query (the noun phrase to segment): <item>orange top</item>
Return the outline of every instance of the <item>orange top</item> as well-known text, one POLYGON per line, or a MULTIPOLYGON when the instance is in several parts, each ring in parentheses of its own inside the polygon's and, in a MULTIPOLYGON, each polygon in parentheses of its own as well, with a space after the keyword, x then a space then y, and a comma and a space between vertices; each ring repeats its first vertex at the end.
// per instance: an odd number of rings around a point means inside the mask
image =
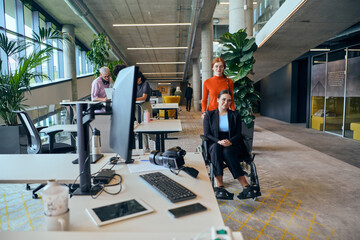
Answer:
MULTIPOLYGON (((234 83, 230 78, 226 78, 222 76, 221 77, 215 76, 211 78, 210 78, 205 81, 203 85, 202 112, 205 112, 206 110, 211 111, 217 109, 218 105, 217 100, 218 95, 223 89, 227 89, 230 88, 230 91, 233 96, 234 83), (208 101, 208 97, 210 94, 210 99, 208 107, 207 106, 208 101), (227 82, 228 79, 228 84, 227 82)), ((232 95, 232 102, 230 106, 231 110, 235 110, 235 107, 234 98, 232 95)))

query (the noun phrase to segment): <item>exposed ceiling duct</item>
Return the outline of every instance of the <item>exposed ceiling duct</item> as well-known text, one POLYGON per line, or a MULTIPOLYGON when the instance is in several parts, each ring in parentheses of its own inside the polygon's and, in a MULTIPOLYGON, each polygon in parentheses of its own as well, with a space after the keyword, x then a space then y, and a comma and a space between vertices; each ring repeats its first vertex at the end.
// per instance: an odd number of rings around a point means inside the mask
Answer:
POLYGON ((82 0, 64 0, 74 13, 78 15, 87 25, 95 34, 102 33, 104 33, 107 37, 108 35, 109 42, 112 48, 111 52, 117 60, 118 59, 120 58, 123 63, 124 64, 129 65, 129 62, 122 52, 116 47, 116 45, 106 32, 101 26, 94 16, 92 14, 88 8, 83 2, 82 0))

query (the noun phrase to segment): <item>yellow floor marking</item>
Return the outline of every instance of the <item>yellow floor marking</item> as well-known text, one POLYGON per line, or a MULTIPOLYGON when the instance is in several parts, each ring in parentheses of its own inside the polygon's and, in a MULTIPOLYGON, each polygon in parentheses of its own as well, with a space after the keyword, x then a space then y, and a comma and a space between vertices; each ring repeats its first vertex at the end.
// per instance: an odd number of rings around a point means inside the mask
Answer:
POLYGON ((259 239, 259 238, 269 223, 272 218, 280 207, 282 202, 283 202, 287 195, 288 195, 289 191, 287 191, 284 196, 280 202, 280 203, 275 209, 271 216, 269 218, 267 222, 264 226, 260 232, 261 233, 257 236, 256 240, 259 239))
POLYGON ((26 215, 27 214, 24 214, 15 218, 10 219, 9 217, 10 222, 11 221, 18 219, 26 215))
POLYGON ((290 226, 292 221, 294 218, 299 207, 300 207, 301 201, 299 201, 297 206, 296 207, 296 208, 290 219, 288 224, 287 225, 281 238, 282 239, 284 239, 285 236, 289 227, 290 226))
POLYGON ((8 211, 7 206, 6 196, 4 193, 4 202, 6 214, 8 229, 8 231, 12 230, 10 228, 10 224, 8 211))
POLYGON ((29 222, 30 225, 32 230, 34 230, 34 228, 31 220, 30 215, 27 208, 26 203, 24 200, 24 198, 22 194, 21 195, 23 202, 25 210, 28 216, 29 222))
POLYGON ((312 230, 311 230, 313 225, 315 221, 315 216, 317 215, 314 214, 312 219, 311 222, 307 236, 307 239, 309 239, 309 236, 312 230))
POLYGON ((256 210, 254 210, 243 224, 237 231, 240 231, 246 224, 249 220, 259 208, 263 203, 264 205, 264 202, 267 198, 272 192, 272 189, 268 194, 268 195, 264 197, 263 201, 259 204, 257 208, 254 209, 256 210))
MULTIPOLYGON (((1 219, 2 219, 0 214, 0 233, 2 230, 2 224, 1 219)), ((1 211, 1 207, 0 209, 1 211)))

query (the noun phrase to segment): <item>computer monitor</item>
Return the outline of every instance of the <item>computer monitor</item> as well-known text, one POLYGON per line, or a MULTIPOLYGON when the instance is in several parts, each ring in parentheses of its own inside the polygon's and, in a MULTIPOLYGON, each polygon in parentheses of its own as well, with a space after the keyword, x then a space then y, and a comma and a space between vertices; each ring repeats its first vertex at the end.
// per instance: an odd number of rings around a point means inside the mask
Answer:
POLYGON ((132 66, 124 69, 120 71, 117 77, 115 82, 112 100, 112 114, 111 118, 110 139, 110 147, 115 153, 119 154, 121 158, 125 160, 126 163, 132 163, 131 157, 134 140, 134 132, 133 132, 135 117, 135 105, 137 86, 138 67, 132 66))

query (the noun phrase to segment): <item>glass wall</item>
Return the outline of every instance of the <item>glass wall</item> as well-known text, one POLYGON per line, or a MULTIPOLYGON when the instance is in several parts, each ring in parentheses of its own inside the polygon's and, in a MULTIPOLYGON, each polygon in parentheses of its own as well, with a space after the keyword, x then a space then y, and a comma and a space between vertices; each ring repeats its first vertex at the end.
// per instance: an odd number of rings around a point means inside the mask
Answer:
POLYGON ((311 127, 318 130, 357 140, 360 140, 360 45, 356 45, 348 48, 322 54, 313 57, 312 61, 311 78, 311 127))
POLYGON ((254 4, 254 11, 253 15, 254 21, 254 35, 259 32, 262 28, 269 20, 281 6, 286 0, 258 0, 257 2, 256 9, 254 4))
POLYGON ((344 128, 345 128, 344 136, 350 138, 360 141, 360 45, 356 45, 346 49, 347 51, 347 72, 346 85, 345 108, 345 124, 344 128))

